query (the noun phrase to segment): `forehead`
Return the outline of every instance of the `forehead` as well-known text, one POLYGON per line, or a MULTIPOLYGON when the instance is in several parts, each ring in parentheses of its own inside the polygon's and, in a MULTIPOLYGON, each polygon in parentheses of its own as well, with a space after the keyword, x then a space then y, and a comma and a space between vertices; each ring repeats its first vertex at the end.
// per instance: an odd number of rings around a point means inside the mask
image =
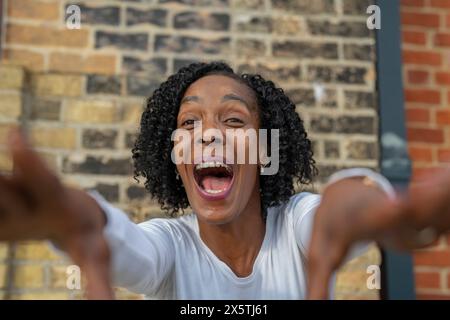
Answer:
POLYGON ((256 98, 253 90, 246 85, 239 81, 230 77, 223 75, 208 75, 197 80, 191 84, 185 92, 183 97, 190 96, 197 96, 203 98, 217 99, 221 99, 222 97, 231 93, 238 95, 246 100, 248 104, 252 106, 256 104, 256 98))

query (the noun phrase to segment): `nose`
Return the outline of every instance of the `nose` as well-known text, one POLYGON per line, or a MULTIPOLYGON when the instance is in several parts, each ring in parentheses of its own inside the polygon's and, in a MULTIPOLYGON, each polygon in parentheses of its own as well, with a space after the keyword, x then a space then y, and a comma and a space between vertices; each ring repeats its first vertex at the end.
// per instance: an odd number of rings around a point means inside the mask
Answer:
MULTIPOLYGON (((205 146, 207 146, 213 143, 217 143, 218 144, 222 142, 222 138, 221 135, 214 133, 215 134, 211 134, 211 131, 207 132, 208 131, 204 131, 200 138, 199 136, 198 143, 199 143, 205 146), (205 132, 207 133, 205 136, 205 132)), ((213 130, 215 131, 219 130, 217 129, 213 130)))
POLYGON ((214 123, 213 123, 209 121, 208 122, 204 122, 200 125, 202 125, 201 134, 199 134, 196 140, 196 142, 203 145, 203 146, 207 146, 212 143, 222 143, 223 137, 222 138, 222 133, 218 126, 214 123))

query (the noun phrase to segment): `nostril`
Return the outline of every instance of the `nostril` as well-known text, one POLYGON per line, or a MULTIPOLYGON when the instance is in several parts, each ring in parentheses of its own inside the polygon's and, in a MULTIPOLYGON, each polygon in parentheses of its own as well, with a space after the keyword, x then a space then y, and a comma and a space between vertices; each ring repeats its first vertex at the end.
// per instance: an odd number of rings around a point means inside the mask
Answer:
POLYGON ((209 143, 207 144, 212 143, 220 143, 221 139, 215 136, 209 136, 209 138, 208 136, 206 140, 203 136, 202 138, 201 136, 200 141, 202 144, 209 143))

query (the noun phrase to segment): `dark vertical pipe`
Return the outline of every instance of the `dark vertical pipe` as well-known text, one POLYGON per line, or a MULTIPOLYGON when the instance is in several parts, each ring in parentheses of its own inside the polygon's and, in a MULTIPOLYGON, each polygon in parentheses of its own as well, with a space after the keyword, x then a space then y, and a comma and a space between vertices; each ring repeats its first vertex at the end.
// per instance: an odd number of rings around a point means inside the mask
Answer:
MULTIPOLYGON (((377 4, 381 10, 381 29, 376 31, 377 42, 377 82, 379 105, 379 114, 380 160, 381 173, 388 178, 397 189, 403 189, 407 187, 411 173, 411 163, 407 151, 402 73, 400 4, 399 0, 377 0, 377 4)), ((413 264, 411 254, 402 254, 389 250, 382 250, 382 263, 381 268, 382 276, 381 299, 415 299, 413 264)))

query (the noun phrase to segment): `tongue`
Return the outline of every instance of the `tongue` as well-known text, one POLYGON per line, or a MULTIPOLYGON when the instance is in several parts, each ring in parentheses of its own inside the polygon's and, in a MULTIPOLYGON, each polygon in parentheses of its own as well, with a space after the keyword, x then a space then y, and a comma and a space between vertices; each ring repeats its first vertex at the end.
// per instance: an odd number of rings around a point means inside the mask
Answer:
POLYGON ((209 176, 205 176, 202 181, 203 188, 209 190, 223 190, 227 189, 231 181, 231 177, 223 177, 209 176))

